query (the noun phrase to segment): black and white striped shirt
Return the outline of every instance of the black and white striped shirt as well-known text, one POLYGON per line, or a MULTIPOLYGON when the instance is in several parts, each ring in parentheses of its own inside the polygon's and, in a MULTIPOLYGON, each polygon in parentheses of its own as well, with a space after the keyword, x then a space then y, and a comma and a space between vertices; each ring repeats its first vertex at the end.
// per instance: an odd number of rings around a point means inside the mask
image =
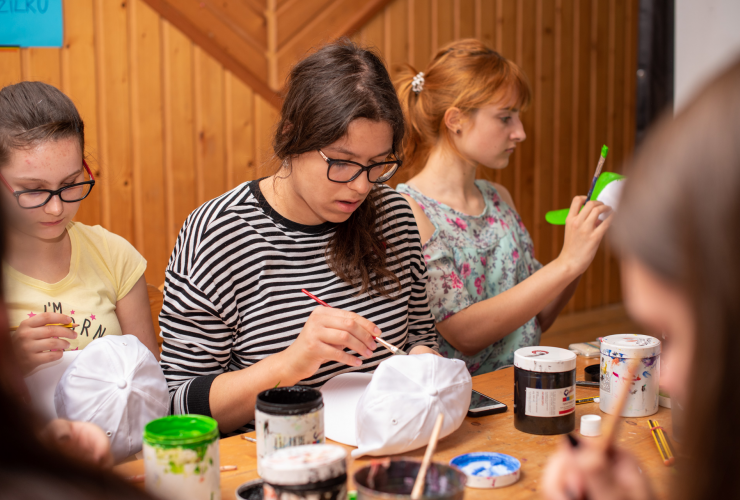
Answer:
MULTIPOLYGON (((384 237, 389 246, 387 266, 401 281, 403 291, 386 296, 365 293, 358 296, 360 285, 347 284, 329 269, 325 255, 326 246, 337 225, 329 222, 316 226, 301 225, 286 219, 272 209, 259 189, 259 180, 245 183, 196 209, 188 218, 181 230, 167 268, 164 302, 159 321, 164 341, 161 365, 169 385, 172 414, 192 413, 210 415, 209 394, 211 384, 217 375, 246 368, 270 355, 284 350, 294 341, 317 304, 301 292, 304 287, 334 307, 357 313, 376 324, 381 330, 385 340, 407 351, 420 344, 437 349, 436 332, 426 293, 426 269, 417 228, 408 202, 388 186, 378 186, 382 197, 378 207, 384 237)), ((358 368, 330 361, 302 383, 317 388, 336 375, 352 371, 371 371, 391 353, 381 346, 358 368)))

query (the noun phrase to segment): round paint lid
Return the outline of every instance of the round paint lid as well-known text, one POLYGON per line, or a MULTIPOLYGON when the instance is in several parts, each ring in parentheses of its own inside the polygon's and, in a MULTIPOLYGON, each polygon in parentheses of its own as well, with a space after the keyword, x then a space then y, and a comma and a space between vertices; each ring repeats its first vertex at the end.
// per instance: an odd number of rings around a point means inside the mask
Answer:
POLYGON ((342 447, 328 444, 312 444, 280 449, 262 459, 260 466, 260 475, 267 483, 284 486, 309 484, 334 479, 346 474, 346 452, 342 447))
POLYGON ((519 460, 509 455, 491 452, 475 452, 457 456, 450 461, 450 465, 457 467, 467 476, 466 486, 476 488, 497 488, 507 486, 518 481, 521 473, 521 464, 519 460))
POLYGON ((545 373, 559 373, 576 369, 576 354, 571 351, 562 348, 542 346, 531 346, 518 349, 514 354, 514 365, 519 368, 529 371, 545 373))
POLYGON ((635 358, 645 358, 655 356, 661 354, 661 342, 657 338, 645 335, 637 334, 616 334, 601 338, 601 354, 612 357, 635 358))

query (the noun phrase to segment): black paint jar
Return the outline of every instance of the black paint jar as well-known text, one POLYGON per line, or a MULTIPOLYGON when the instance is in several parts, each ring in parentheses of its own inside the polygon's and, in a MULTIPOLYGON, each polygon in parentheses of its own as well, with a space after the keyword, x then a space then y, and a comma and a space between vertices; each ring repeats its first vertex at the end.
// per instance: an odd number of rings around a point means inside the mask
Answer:
POLYGON ((514 360, 515 387, 514 392, 514 418, 515 428, 523 432, 539 435, 552 435, 572 432, 575 428, 575 402, 576 356, 572 351, 554 347, 535 346, 518 349, 515 353, 514 360))
POLYGON ((257 447, 258 473, 262 474, 262 463, 265 458, 276 451, 283 448, 313 444, 321 444, 325 442, 324 429, 324 407, 322 395, 318 390, 303 386, 291 386, 271 389, 259 393, 256 401, 255 420, 257 447))

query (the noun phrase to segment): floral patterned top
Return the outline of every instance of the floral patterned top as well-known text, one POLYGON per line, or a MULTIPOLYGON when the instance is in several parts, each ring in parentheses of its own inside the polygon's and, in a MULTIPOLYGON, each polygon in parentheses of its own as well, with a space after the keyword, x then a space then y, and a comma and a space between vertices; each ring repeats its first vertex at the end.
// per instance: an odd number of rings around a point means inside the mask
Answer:
MULTIPOLYGON (((435 227, 435 232, 422 248, 429 273, 427 288, 431 309, 436 321, 441 322, 459 311, 511 288, 524 280, 543 266, 535 259, 531 237, 515 210, 502 200, 494 186, 484 180, 475 180, 476 185, 484 197, 485 209, 481 215, 471 216, 457 211, 424 195, 409 185, 399 184, 396 189, 416 201, 435 227)), ((517 330, 472 356, 465 356, 449 344, 442 336, 438 334, 439 352, 445 357, 465 360, 471 375, 487 373, 513 364, 513 354, 516 349, 539 344, 542 328, 534 317, 517 330)))

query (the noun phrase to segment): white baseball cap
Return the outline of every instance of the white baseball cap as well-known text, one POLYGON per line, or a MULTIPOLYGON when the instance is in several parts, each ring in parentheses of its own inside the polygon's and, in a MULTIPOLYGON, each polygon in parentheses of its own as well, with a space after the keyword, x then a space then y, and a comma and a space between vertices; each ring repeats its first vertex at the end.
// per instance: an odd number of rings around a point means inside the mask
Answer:
POLYGON ((361 373, 349 373, 335 377, 323 386, 322 391, 325 408, 325 436, 337 442, 359 447, 350 454, 355 458, 365 455, 382 456, 406 452, 425 446, 430 438, 438 414, 442 412, 445 416, 440 438, 447 436, 459 428, 467 413, 471 398, 472 380, 464 362, 456 359, 448 359, 432 354, 423 354, 408 356, 393 356, 381 363, 373 374, 361 373))
POLYGON ((142 450, 143 427, 150 421, 167 415, 169 408, 168 386, 160 367, 153 354, 133 335, 111 335, 96 339, 83 349, 65 372, 55 390, 54 399, 57 415, 61 418, 94 423, 103 429, 111 440, 111 451, 115 460, 119 461, 142 450))

